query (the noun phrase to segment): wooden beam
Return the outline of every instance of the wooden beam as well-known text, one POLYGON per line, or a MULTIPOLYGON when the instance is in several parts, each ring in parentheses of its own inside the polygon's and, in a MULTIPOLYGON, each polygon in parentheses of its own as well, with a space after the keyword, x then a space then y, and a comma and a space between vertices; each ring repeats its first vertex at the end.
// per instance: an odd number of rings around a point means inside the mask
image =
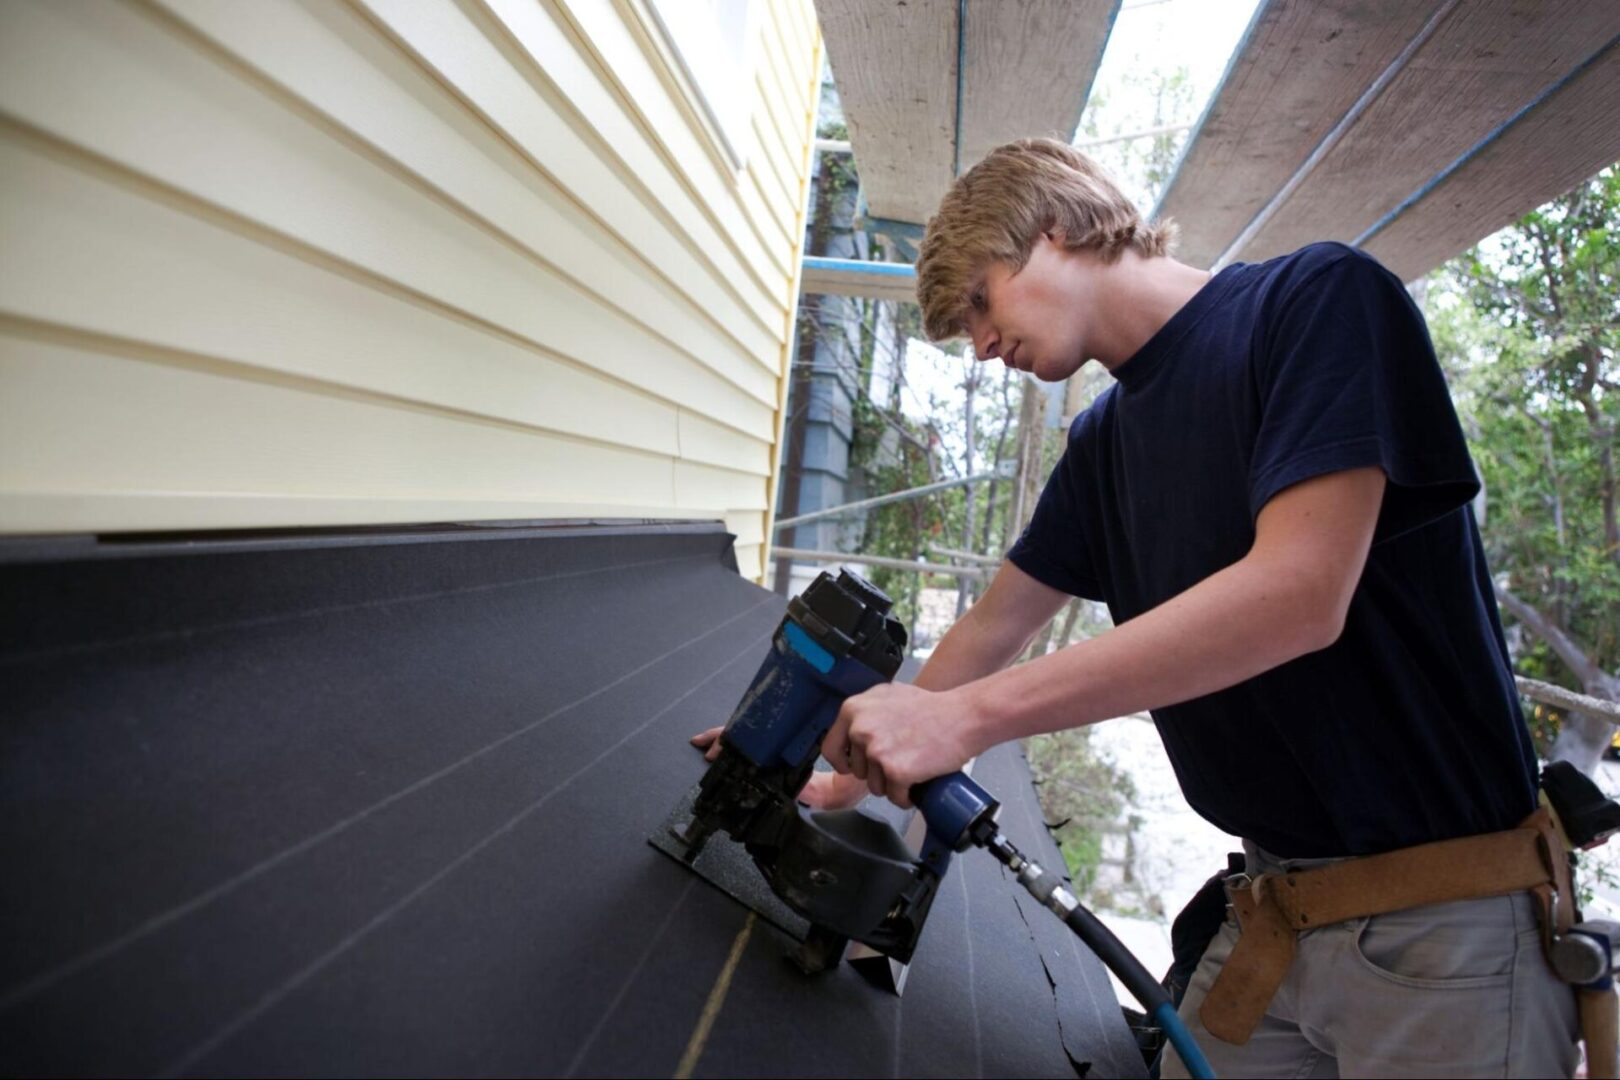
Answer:
POLYGON ((800 292, 869 297, 904 302, 916 302, 916 269, 909 264, 876 262, 818 257, 804 257, 800 292))
POLYGON ((866 200, 875 215, 909 221, 924 221, 953 177, 955 124, 957 0, 911 0, 907 4, 873 3, 868 0, 818 0, 816 5, 866 200))
MULTIPOLYGON (((1566 0, 1526 5, 1503 0, 1475 0, 1456 5, 1433 35, 1392 80, 1316 170, 1235 256, 1247 260, 1266 259, 1318 239, 1352 240, 1593 55, 1593 50, 1620 32, 1620 4, 1607 0, 1566 0)), ((1548 146, 1549 158, 1537 164, 1546 169, 1569 157, 1586 159, 1587 146, 1548 146)))
POLYGON ((1285 183, 1433 14, 1443 0, 1374 0, 1356 5, 1326 4, 1311 0, 1272 0, 1260 4, 1190 140, 1153 216, 1174 218, 1180 225, 1179 257, 1199 267, 1209 267, 1285 183))
MULTIPOLYGON (((1436 178, 1559 84, 1620 31, 1620 5, 1601 0, 1558 0, 1529 6, 1505 0, 1434 1, 1345 5, 1275 0, 1260 10, 1155 213, 1178 218, 1182 228, 1181 257, 1201 266, 1227 260, 1259 261, 1323 238, 1353 242, 1434 183, 1436 178)), ((1531 194, 1549 189, 1541 174, 1578 175, 1571 184, 1594 171, 1592 141, 1562 143, 1548 137, 1535 145, 1539 158, 1518 171, 1513 196, 1488 181, 1489 201, 1529 208, 1531 194)), ((1583 131, 1603 125, 1601 111, 1577 126, 1583 131)), ((1467 246, 1432 249, 1442 259, 1467 246)), ((1588 99, 1603 97, 1584 79, 1588 99)))
POLYGON ((963 85, 960 169, 965 171, 985 157, 992 149, 1017 137, 1049 136, 1066 142, 1073 139, 1099 66, 1103 50, 1120 6, 1118 0, 1058 0, 977 0, 968 4, 965 26, 967 67, 963 85))
POLYGON ((1571 189, 1620 157, 1620 68, 1620 44, 1611 39, 1586 66, 1500 131, 1491 134, 1356 240, 1404 280, 1412 281, 1533 209, 1571 189))
POLYGON ((873 216, 917 223, 926 221, 953 180, 958 163, 964 171, 996 146, 1021 136, 1052 135, 1067 140, 1074 136, 1119 0, 910 0, 906 3, 874 3, 869 0, 818 0, 817 5, 867 204, 873 216), (958 25, 964 30, 962 78, 958 79, 958 25))

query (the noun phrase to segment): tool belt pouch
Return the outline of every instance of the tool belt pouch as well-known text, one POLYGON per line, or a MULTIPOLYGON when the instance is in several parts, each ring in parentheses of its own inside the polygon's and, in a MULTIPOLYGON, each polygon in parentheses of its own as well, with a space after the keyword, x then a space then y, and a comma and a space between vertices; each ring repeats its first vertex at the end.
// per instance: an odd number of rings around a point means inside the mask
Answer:
POLYGON ((1616 1077, 1617 1061, 1617 1048, 1620 1044, 1620 1006, 1613 985, 1606 989, 1576 987, 1577 1008, 1582 1036, 1586 1046, 1587 1076, 1593 1080, 1603 1080, 1616 1077))
POLYGON ((1162 981, 1174 1005, 1179 1008, 1186 991, 1206 951, 1225 920, 1230 903, 1225 886, 1227 880, 1243 872, 1246 858, 1240 853, 1229 853, 1225 869, 1209 878, 1174 919, 1171 926, 1172 964, 1162 981))
POLYGON ((1246 1044, 1293 963, 1299 933, 1340 922, 1424 905, 1535 890, 1541 900, 1547 941, 1554 929, 1566 929, 1573 916, 1568 861, 1549 812, 1542 808, 1515 829, 1425 844, 1377 855, 1349 859, 1312 869, 1260 875, 1245 885, 1227 889, 1241 935, 1201 1007, 1198 1018, 1217 1039, 1236 1045, 1246 1044))
POLYGON ((1240 936, 1202 1005, 1198 1016, 1206 1029, 1218 1039, 1236 1045, 1244 1045, 1266 1012, 1293 959, 1298 936, 1269 892, 1276 877, 1267 875, 1254 880, 1252 886, 1228 886, 1227 895, 1239 923, 1240 936))
MULTIPOLYGON (((1549 880, 1531 889, 1536 899, 1544 947, 1550 950, 1554 936, 1566 934, 1579 918, 1576 908, 1569 853, 1561 830, 1545 807, 1525 823, 1538 828, 1544 856, 1549 866, 1549 880)), ((1578 1020, 1586 1055, 1586 1075, 1593 1080, 1613 1080, 1620 1065, 1620 1003, 1612 983, 1604 988, 1572 986, 1576 1001, 1578 1020)))

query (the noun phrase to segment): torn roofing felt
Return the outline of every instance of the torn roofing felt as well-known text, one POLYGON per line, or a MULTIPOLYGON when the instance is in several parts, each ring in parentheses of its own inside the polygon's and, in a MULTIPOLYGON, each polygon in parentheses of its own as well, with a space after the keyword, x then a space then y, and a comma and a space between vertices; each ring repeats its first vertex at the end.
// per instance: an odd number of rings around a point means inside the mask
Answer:
MULTIPOLYGON (((1021 915, 1015 884, 982 852, 959 858, 929 920, 902 999, 877 990, 847 968, 809 979, 783 960, 787 939, 645 843, 645 837, 703 770, 687 736, 727 717, 763 656, 784 601, 736 576, 729 537, 715 525, 479 530, 180 544, 16 544, 0 550, 0 666, 8 704, 0 728, 0 1072, 23 1073, 672 1074, 685 1060, 697 1075, 1071 1076, 1078 1061, 1098 1075, 1141 1075, 1141 1063, 1099 962, 1043 911, 1021 915)), ((1047 865, 1060 865, 1016 746, 983 757, 975 775, 1002 799, 1008 834, 1047 865)))

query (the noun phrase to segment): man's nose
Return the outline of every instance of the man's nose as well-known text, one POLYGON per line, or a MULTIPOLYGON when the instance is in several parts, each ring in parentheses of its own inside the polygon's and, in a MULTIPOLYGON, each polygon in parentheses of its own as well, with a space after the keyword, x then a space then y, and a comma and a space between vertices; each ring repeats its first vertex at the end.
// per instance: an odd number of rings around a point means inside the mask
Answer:
POLYGON ((973 336, 973 342, 978 359, 982 361, 996 358, 999 353, 999 334, 988 326, 975 329, 973 336))

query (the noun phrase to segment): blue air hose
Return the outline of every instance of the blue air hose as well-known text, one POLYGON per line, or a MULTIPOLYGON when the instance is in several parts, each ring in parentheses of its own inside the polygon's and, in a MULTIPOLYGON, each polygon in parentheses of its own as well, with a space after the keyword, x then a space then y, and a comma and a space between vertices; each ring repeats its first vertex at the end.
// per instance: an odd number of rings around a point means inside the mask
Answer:
POLYGON ((1203 1079, 1214 1080, 1215 1073, 1170 1001, 1166 999, 1152 1014, 1166 1034, 1170 1042, 1178 1052, 1192 1077, 1203 1079))
POLYGON ((1193 1078, 1214 1080, 1215 1073, 1175 1009, 1162 985, 1152 977, 1142 964, 1094 914, 1080 904, 1060 881, 1023 856, 994 826, 990 824, 971 837, 1017 875, 1017 880, 1043 905, 1060 917, 1119 979, 1164 1031, 1193 1078))
POLYGON ((1065 922, 1120 979, 1162 1029, 1181 1057, 1191 1076, 1197 1078, 1215 1078, 1215 1073, 1177 1012, 1164 988, 1110 930, 1089 910, 1077 904, 1065 918, 1065 922))

